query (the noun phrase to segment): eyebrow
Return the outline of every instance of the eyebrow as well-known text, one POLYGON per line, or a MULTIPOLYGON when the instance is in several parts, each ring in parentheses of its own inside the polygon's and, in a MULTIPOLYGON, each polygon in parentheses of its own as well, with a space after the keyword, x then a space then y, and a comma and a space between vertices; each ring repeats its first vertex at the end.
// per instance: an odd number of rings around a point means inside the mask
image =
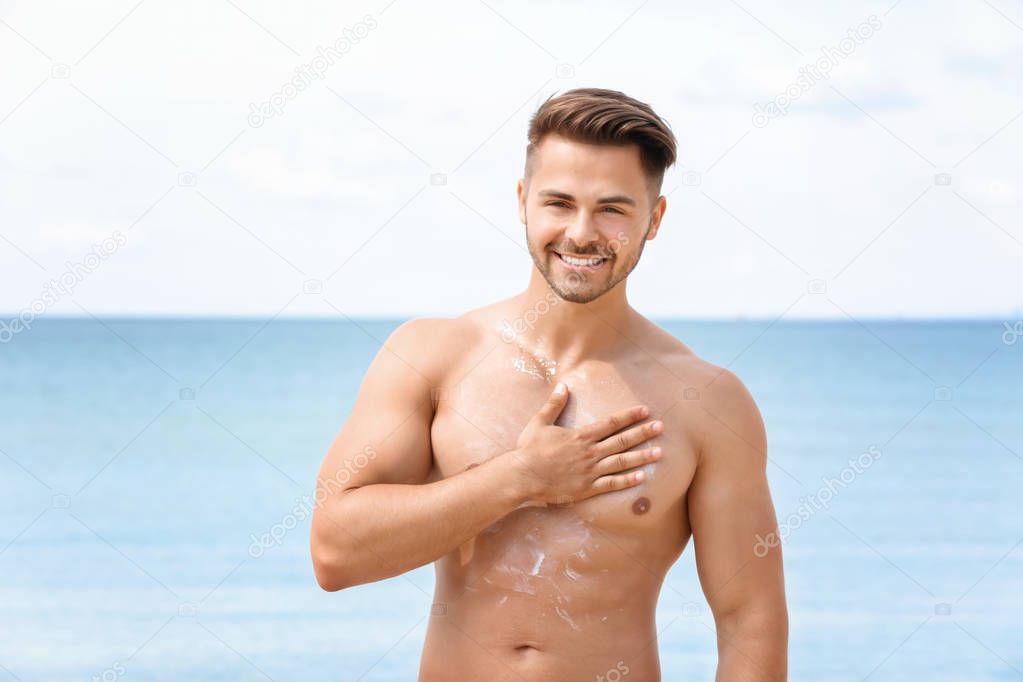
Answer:
MULTIPOLYGON (((619 203, 636 206, 638 202, 626 195, 612 195, 614 196, 602 197, 597 200, 597 204, 619 203)), ((550 189, 539 190, 538 195, 543 196, 549 196, 575 202, 575 198, 570 194, 550 189)))

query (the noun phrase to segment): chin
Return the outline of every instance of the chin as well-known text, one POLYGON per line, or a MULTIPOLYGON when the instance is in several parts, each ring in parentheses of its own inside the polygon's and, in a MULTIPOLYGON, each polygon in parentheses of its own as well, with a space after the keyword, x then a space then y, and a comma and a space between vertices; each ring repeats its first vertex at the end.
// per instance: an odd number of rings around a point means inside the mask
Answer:
POLYGON ((583 290, 569 290, 563 287, 554 287, 555 293, 563 300, 574 303, 587 303, 598 298, 607 291, 594 291, 589 289, 583 290))

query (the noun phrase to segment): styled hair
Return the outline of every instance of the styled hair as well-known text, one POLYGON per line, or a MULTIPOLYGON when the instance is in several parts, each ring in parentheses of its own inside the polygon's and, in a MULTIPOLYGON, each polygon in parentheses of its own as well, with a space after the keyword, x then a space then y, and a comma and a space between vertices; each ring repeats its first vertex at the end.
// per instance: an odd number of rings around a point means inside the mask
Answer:
POLYGON ((551 132, 577 142, 593 144, 623 145, 634 144, 639 146, 641 163, 653 198, 659 194, 665 171, 676 162, 676 140, 668 124, 659 117, 648 104, 636 100, 618 91, 598 88, 577 88, 547 99, 532 116, 529 123, 525 170, 527 182, 531 172, 532 158, 543 139, 551 132))

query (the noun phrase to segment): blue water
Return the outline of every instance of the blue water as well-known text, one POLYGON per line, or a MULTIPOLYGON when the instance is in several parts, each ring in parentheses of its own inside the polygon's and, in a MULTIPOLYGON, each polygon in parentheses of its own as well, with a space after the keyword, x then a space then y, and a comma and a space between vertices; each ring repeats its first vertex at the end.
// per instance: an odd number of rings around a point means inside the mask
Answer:
MULTIPOLYGON (((324 453, 348 413, 364 371, 382 341, 400 321, 133 320, 41 319, 0 348, 0 679, 273 680, 414 680, 433 588, 433 567, 337 593, 324 593, 315 584, 308 555, 308 519, 298 521, 294 509, 310 488, 324 453), (252 538, 289 519, 297 521, 277 545, 250 552, 252 538)), ((833 495, 826 508, 790 524, 784 547, 791 627, 790 668, 792 680, 1023 680, 1023 339, 1007 344, 1003 322, 660 322, 704 357, 736 371, 756 397, 769 432, 771 485, 780 522, 785 520, 870 447, 880 455, 833 495)), ((667 577, 657 612, 664 680, 712 680, 716 658, 712 620, 698 586, 691 547, 667 577)))

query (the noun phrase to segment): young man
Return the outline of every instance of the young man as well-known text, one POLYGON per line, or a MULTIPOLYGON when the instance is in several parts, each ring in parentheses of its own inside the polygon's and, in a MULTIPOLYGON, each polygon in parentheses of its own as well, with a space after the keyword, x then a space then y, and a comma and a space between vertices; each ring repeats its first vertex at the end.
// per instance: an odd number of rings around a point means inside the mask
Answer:
POLYGON ((693 536, 698 574, 717 626, 719 681, 785 680, 787 672, 787 618, 780 546, 757 552, 758 540, 777 528, 766 476, 766 435, 760 413, 744 384, 729 370, 710 364, 628 305, 625 282, 664 217, 663 174, 675 161, 675 139, 667 125, 645 104, 610 89, 577 89, 546 101, 531 118, 524 177, 517 184, 519 212, 534 265, 525 292, 454 318, 408 320, 392 333, 366 373, 353 409, 322 464, 310 546, 320 587, 331 591, 388 578, 435 561, 437 583, 420 669, 420 682, 483 680, 661 680, 654 612, 663 578, 693 536))

